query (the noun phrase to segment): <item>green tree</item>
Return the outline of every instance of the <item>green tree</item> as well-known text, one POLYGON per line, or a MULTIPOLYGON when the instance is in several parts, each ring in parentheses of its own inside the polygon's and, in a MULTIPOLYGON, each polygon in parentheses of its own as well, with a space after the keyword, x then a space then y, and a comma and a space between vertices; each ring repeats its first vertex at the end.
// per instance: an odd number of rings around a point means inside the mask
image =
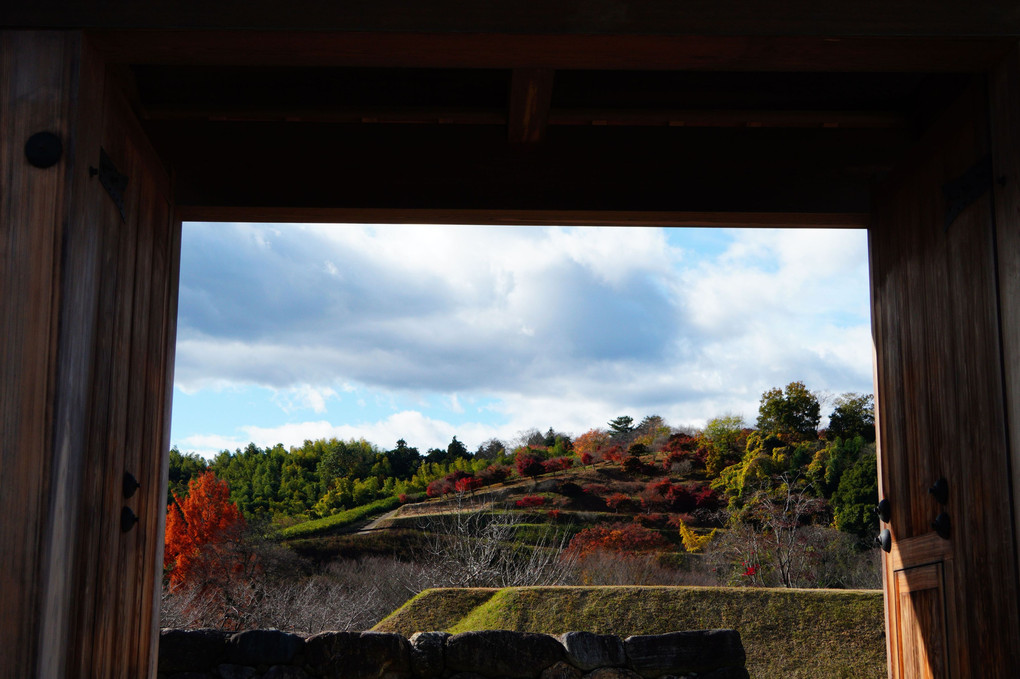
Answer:
POLYGON ((396 444, 396 447, 386 453, 394 477, 401 479, 407 479, 412 477, 414 473, 421 464, 422 458, 417 448, 408 446, 404 439, 399 439, 396 444))
POLYGON ((874 509, 878 502, 877 479, 877 459, 874 453, 865 453, 841 476, 838 487, 831 500, 834 511, 836 527, 845 532, 852 533, 865 540, 873 536, 877 530, 877 518, 874 509))
POLYGON ((608 423, 611 433, 611 437, 616 438, 625 438, 631 434, 634 430, 633 422, 633 418, 624 414, 612 420, 608 423))
POLYGON ((757 429, 766 434, 774 434, 800 440, 817 438, 817 429, 820 418, 820 407, 817 397, 808 390, 802 382, 790 382, 784 390, 773 388, 762 394, 757 422, 757 429))
POLYGON ((462 458, 467 459, 471 457, 467 447, 454 436, 447 448, 447 461, 452 462, 457 459, 462 458))
POLYGON ((703 435, 708 441, 710 449, 706 462, 706 466, 711 475, 717 475, 726 467, 738 461, 742 454, 740 442, 744 427, 743 416, 727 414, 709 420, 704 430, 703 435))
POLYGON ((875 438, 874 398, 872 394, 846 393, 839 396, 836 400, 836 406, 831 415, 827 432, 827 437, 831 439, 838 437, 844 439, 851 439, 857 436, 861 436, 868 442, 873 442, 875 438))
POLYGON ((182 454, 175 445, 169 452, 168 498, 172 498, 175 494, 182 498, 186 497, 190 480, 204 473, 207 469, 207 464, 204 458, 196 453, 182 454))

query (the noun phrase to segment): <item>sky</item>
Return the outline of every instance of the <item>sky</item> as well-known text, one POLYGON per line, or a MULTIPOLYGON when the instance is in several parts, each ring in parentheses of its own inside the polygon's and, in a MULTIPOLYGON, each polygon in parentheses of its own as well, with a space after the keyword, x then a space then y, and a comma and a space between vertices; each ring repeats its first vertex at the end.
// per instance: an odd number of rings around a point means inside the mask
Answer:
POLYGON ((184 224, 171 445, 206 456, 246 446, 299 445, 308 438, 363 438, 387 450, 401 438, 422 450, 446 447, 454 435, 472 450, 493 436, 509 443, 531 428, 579 434, 621 415, 660 415, 672 426, 699 427, 719 415, 740 415, 753 426, 763 391, 799 380, 822 398, 824 416, 831 412, 831 399, 840 393, 873 391, 866 232, 860 230, 536 227, 207 223, 184 224))

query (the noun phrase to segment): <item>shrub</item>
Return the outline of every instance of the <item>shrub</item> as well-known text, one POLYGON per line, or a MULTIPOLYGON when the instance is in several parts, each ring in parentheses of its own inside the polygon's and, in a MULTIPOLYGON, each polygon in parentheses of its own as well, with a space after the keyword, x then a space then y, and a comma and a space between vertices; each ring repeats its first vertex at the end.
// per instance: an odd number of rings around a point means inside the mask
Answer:
POLYGON ((522 477, 529 477, 534 478, 541 474, 545 471, 542 462, 539 458, 532 455, 524 454, 519 453, 515 460, 515 464, 518 474, 522 477))
POLYGON ((483 481, 481 479, 471 476, 467 476, 457 480, 454 485, 456 491, 462 493, 467 492, 472 493, 483 485, 483 481))
POLYGON ((624 555, 631 555, 644 552, 659 551, 670 546, 668 541, 655 531, 635 523, 617 523, 610 525, 599 525, 584 529, 574 536, 568 546, 567 553, 576 557, 584 557, 599 551, 609 551, 624 555))
POLYGON ((629 474, 634 475, 638 474, 644 471, 645 465, 639 457, 635 456, 629 456, 624 459, 622 466, 623 470, 629 474))
POLYGON ((518 499, 515 503, 516 508, 526 508, 542 506, 546 503, 546 498, 538 495, 528 495, 518 499))
POLYGON ((493 464, 480 472, 479 476, 487 484, 503 483, 511 474, 511 468, 505 465, 493 464))
POLYGON ((617 492, 606 498, 606 504, 614 511, 626 511, 632 508, 634 503, 630 496, 617 492))

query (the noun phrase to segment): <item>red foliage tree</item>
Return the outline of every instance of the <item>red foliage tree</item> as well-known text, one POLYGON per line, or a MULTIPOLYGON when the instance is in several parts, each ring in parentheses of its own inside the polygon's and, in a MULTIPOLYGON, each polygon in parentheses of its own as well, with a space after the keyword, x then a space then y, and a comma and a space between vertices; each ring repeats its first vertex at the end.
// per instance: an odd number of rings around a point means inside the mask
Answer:
POLYGON ((566 457, 558 457, 553 459, 542 461, 543 471, 553 473, 571 468, 573 465, 573 459, 566 457))
POLYGON ((524 454, 519 453, 516 457, 515 464, 518 474, 523 477, 527 476, 534 479, 545 471, 542 462, 539 458, 532 455, 524 454))
POLYGON ((669 547, 669 542, 657 532, 636 523, 617 523, 610 525, 598 525, 582 530, 573 537, 566 551, 581 558, 600 551, 614 552, 624 556, 628 556, 643 552, 660 551, 669 547))
POLYGON ((583 467, 592 464, 594 460, 593 455, 589 452, 585 451, 580 454, 580 461, 583 467))
POLYGON ((454 484, 455 490, 460 493, 472 493, 483 485, 482 479, 471 476, 466 476, 457 480, 454 484))
POLYGON ((626 511, 632 507, 633 501, 628 495, 617 492, 606 498, 606 504, 614 511, 626 511))
POLYGON ((225 576, 242 565, 228 554, 226 547, 240 538, 245 522, 236 505, 229 500, 229 487, 210 470, 189 480, 188 496, 182 500, 175 494, 168 510, 165 535, 164 568, 173 587, 225 576))
POLYGON ((454 483, 447 477, 434 480, 427 485, 426 490, 427 497, 437 497, 448 494, 454 491, 454 483))
POLYGON ((492 464, 478 474, 486 484, 490 484, 501 483, 509 477, 511 472, 511 468, 505 465, 492 464))

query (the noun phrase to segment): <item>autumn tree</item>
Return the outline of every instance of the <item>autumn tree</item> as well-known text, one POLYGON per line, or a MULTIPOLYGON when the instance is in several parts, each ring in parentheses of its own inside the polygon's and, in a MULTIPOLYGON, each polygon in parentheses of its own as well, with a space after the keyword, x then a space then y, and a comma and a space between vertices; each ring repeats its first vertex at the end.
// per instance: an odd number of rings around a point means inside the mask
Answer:
POLYGON ((574 453, 581 457, 583 464, 589 464, 591 460, 601 458, 602 451, 608 444, 611 436, 603 429, 595 428, 588 431, 576 438, 573 443, 573 449, 574 453), (587 453, 589 461, 584 463, 583 459, 587 453))
POLYGON ((830 417, 827 436, 830 440, 838 437, 844 439, 851 439, 857 436, 862 436, 866 442, 875 442, 874 396, 870 394, 846 393, 836 398, 836 406, 830 417))
POLYGON ((165 538, 164 567, 172 586, 176 586, 225 576, 241 564, 234 564, 228 546, 239 539, 246 523, 236 505, 230 501, 229 487, 210 470, 189 481, 188 494, 183 500, 175 494, 168 510, 165 538))
POLYGON ((764 434, 786 435, 796 440, 816 439, 818 426, 820 419, 820 405, 816 396, 808 390, 802 382, 796 381, 788 384, 784 390, 773 388, 762 394, 757 422, 757 428, 764 434))

